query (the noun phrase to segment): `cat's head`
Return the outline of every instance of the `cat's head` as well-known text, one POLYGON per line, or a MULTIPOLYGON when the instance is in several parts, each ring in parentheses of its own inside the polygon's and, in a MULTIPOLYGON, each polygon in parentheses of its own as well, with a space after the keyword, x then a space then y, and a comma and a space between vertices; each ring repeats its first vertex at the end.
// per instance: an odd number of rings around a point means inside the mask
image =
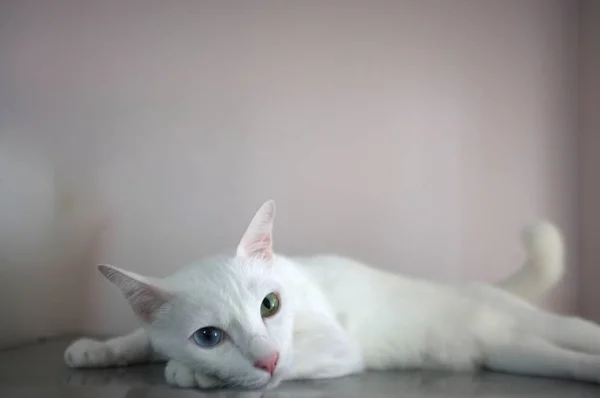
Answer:
POLYGON ((268 201, 258 210, 238 245, 236 254, 230 257, 213 257, 202 260, 162 280, 151 279, 107 265, 99 266, 100 271, 121 290, 148 333, 156 349, 168 358, 177 360, 198 371, 217 378, 227 385, 249 388, 258 388, 276 384, 289 367, 292 357, 293 302, 286 294, 283 284, 284 260, 275 256, 272 250, 272 229, 275 212, 274 201, 268 201))

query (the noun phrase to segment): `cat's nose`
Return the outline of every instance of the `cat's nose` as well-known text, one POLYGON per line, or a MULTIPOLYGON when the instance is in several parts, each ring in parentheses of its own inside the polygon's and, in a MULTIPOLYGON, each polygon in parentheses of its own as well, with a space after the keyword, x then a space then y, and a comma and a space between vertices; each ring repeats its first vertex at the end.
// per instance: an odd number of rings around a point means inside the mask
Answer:
POLYGON ((256 361, 254 364, 255 367, 266 371, 270 374, 272 375, 273 374, 277 364, 279 358, 279 354, 280 353, 276 352, 275 353, 262 358, 256 361))

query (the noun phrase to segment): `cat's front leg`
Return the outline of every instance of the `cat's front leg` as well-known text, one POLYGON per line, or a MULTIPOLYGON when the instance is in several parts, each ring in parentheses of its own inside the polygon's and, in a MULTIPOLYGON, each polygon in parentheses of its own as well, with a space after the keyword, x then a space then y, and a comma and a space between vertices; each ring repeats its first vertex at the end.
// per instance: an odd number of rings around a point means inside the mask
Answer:
POLYGON ((178 361, 174 360, 169 360, 165 369, 165 377, 168 384, 179 387, 186 388, 214 389, 222 386, 222 383, 218 380, 210 376, 195 371, 178 361))
POLYGON ((138 329, 130 334, 103 341, 96 340, 85 338, 80 339, 71 344, 65 351, 64 356, 65 363, 70 367, 75 368, 97 368, 128 365, 149 362, 160 361, 164 360, 159 354, 154 351, 147 335, 143 329, 138 329))
POLYGON ((297 329, 294 334, 294 355, 291 370, 286 376, 285 380, 304 379, 338 378, 364 371, 364 364, 362 355, 357 345, 353 343, 347 333, 337 322, 327 319, 319 322, 312 322, 297 329))

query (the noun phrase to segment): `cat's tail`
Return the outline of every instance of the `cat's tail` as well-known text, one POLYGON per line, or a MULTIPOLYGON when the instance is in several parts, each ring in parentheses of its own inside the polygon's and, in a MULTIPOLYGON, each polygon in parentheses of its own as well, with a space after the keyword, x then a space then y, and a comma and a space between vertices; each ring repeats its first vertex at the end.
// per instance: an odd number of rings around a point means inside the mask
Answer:
POLYGON ((519 270, 495 285, 526 300, 534 302, 540 298, 560 281, 564 272, 565 244, 560 230, 550 222, 543 221, 524 229, 521 239, 526 253, 526 261, 519 270))

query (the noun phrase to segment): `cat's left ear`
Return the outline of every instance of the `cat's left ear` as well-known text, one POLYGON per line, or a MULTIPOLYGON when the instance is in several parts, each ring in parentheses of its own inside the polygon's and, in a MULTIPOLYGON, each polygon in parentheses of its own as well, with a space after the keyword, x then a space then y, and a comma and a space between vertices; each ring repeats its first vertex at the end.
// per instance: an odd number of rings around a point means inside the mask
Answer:
POLYGON ((259 258, 267 262, 271 261, 273 257, 272 244, 272 232, 275 213, 275 201, 269 200, 261 206, 254 216, 242 238, 237 248, 237 256, 244 257, 250 257, 259 258))
POLYGON ((99 271, 111 282, 118 287, 124 296, 128 301, 135 314, 143 321, 150 324, 154 319, 155 312, 169 302, 174 296, 162 288, 156 283, 147 278, 129 271, 126 271, 110 265, 102 264, 98 266, 99 271))

